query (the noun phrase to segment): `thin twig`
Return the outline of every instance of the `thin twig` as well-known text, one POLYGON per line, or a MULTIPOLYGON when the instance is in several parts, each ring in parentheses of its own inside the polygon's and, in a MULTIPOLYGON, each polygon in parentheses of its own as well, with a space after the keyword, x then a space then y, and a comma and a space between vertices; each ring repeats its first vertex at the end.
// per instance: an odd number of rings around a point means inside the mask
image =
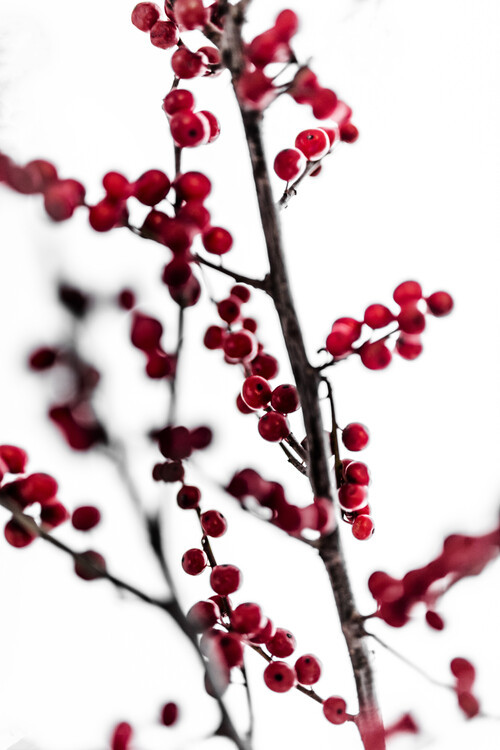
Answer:
POLYGON ((175 354, 175 367, 173 375, 169 380, 170 394, 170 399, 167 423, 169 425, 173 425, 176 419, 176 415, 178 392, 178 374, 180 363, 180 358, 184 340, 185 308, 181 305, 179 305, 178 316, 177 339, 175 354))
POLYGON ((239 283, 243 283, 249 286, 268 292, 268 281, 267 276, 262 280, 247 276, 226 268, 222 264, 218 265, 201 256, 198 254, 194 254, 194 258, 198 263, 208 267, 232 278, 239 283))

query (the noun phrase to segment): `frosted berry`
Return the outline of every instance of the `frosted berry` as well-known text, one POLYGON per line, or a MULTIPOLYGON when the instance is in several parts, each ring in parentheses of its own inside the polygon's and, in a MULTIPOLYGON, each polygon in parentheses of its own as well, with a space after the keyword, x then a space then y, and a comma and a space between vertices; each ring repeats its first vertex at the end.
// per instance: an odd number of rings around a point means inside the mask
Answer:
POLYGON ((297 148, 290 148, 282 150, 278 153, 274 161, 274 170, 278 177, 286 181, 292 181, 299 177, 305 170, 307 162, 306 158, 302 152, 297 148))
POLYGON ((74 528, 81 531, 87 531, 97 526, 101 519, 101 515, 99 509, 94 506, 80 506, 73 511, 71 522, 74 528))
POLYGON ((205 554, 201 549, 193 548, 186 551, 182 557, 181 564, 184 571, 188 574, 194 576, 199 575, 204 570, 207 565, 207 560, 205 554))
POLYGON ((330 145, 328 136, 325 131, 319 128, 315 128, 305 130, 298 134, 295 140, 295 147, 299 149, 306 157, 310 161, 316 161, 322 158, 329 151, 330 145))
POLYGON ((398 305, 402 306, 411 302, 416 302, 422 298, 422 289, 420 284, 415 281, 405 281, 396 287, 393 293, 393 298, 398 305))
POLYGON ((161 723, 165 726, 169 727, 176 723, 178 719, 179 710, 177 704, 173 702, 168 702, 163 706, 161 710, 160 717, 161 723))
POLYGON ((233 242, 231 234, 225 229, 221 227, 212 227, 203 233, 202 240, 204 248, 209 252, 214 254, 221 255, 227 253, 232 248, 233 242))
POLYGON ((428 309, 431 314, 437 317, 445 316, 451 312, 454 303, 452 297, 446 292, 442 291, 438 291, 426 298, 428 309))
POLYGON ((292 633, 282 628, 277 628, 275 634, 270 640, 266 642, 266 648, 273 656, 277 656, 279 658, 285 658, 291 655, 295 651, 296 645, 296 640, 292 633))
POLYGON ((346 704, 345 700, 337 696, 332 696, 323 701, 323 713, 328 721, 334 724, 343 724, 347 719, 346 708, 346 704))
POLYGON ((134 185, 133 190, 135 197, 143 204, 149 206, 154 206, 166 197, 170 189, 170 181, 166 174, 159 170, 152 169, 141 175, 134 185))
POLYGON ((283 693, 288 691, 294 687, 296 683, 296 677, 295 672, 286 662, 278 661, 270 662, 264 671, 264 681, 268 688, 274 692, 283 693))
POLYGON ((296 411, 300 405, 298 393, 296 387, 290 384, 282 384, 273 390, 271 398, 271 407, 282 414, 287 414, 296 411))
POLYGON ((268 403, 271 398, 271 389, 267 380, 259 376, 252 375, 244 380, 242 388, 241 396, 245 403, 252 409, 258 409, 263 407, 268 403))
POLYGON ((316 683, 319 679, 321 675, 321 664, 317 658, 311 654, 307 654, 298 658, 295 664, 295 670, 298 682, 303 685, 311 685, 316 683))
POLYGON ((354 521, 352 528, 352 532, 355 538, 359 540, 365 540, 369 538, 373 535, 374 531, 374 525, 373 521, 369 515, 359 514, 354 521))
POLYGON ((346 426, 342 432, 342 441, 346 448, 351 451, 359 451, 365 448, 369 440, 369 434, 367 428, 363 425, 359 423, 351 423, 346 426))
POLYGON ((150 29, 150 41, 155 46, 162 49, 167 49, 177 45, 179 38, 179 33, 177 27, 174 23, 161 21, 157 21, 150 29))
POLYGON ((142 2, 135 6, 134 10, 132 11, 131 20, 134 26, 135 26, 140 30, 144 32, 148 32, 158 20, 160 16, 160 8, 155 3, 149 2, 142 2))
POLYGON ((201 514, 200 521, 204 534, 216 538, 222 536, 227 531, 227 522, 223 514, 216 510, 209 510, 201 514))
POLYGON ((259 434, 266 440, 272 442, 279 442, 288 436, 290 432, 289 424, 285 416, 277 412, 268 412, 259 419, 258 428, 259 434))
POLYGON ((225 564, 215 566, 212 570, 210 578, 210 585, 215 592, 223 596, 233 593, 241 586, 241 571, 234 565, 225 564))

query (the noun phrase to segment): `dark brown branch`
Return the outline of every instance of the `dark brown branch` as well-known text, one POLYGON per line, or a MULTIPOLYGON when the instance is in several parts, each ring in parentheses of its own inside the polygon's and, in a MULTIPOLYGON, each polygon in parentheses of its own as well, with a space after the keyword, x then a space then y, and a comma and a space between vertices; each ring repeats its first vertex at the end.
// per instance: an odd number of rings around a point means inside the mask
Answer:
MULTIPOLYGON (((271 189, 261 132, 262 113, 246 109, 240 104, 241 114, 250 155, 260 214, 270 266, 270 290, 280 321, 300 399, 306 432, 309 456, 308 468, 311 487, 315 496, 332 498, 331 476, 328 461, 330 452, 326 444, 318 394, 320 376, 308 360, 301 330, 293 301, 285 263, 278 216, 271 189)), ((385 746, 384 730, 377 703, 368 651, 364 641, 365 634, 356 609, 343 555, 338 527, 332 533, 321 539, 319 551, 329 577, 354 673, 359 704, 358 728, 366 750, 382 750, 385 746)), ((229 51, 225 56, 225 61, 231 71, 234 86, 243 68, 243 45, 241 35, 242 16, 236 13, 229 13, 226 21, 225 34, 229 51)))
POLYGON ((269 293, 269 288, 268 277, 266 277, 262 280, 247 276, 226 268, 224 266, 216 264, 203 257, 195 253, 194 257, 197 262, 217 271, 225 275, 229 276, 237 282, 242 283, 255 288, 260 289, 269 293))

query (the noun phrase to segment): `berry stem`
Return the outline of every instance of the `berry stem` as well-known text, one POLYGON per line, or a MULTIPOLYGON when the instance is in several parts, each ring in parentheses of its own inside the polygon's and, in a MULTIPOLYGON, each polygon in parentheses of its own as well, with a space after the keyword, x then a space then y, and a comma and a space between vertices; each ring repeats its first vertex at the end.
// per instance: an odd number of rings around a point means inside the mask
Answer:
POLYGON ((268 292, 268 278, 267 276, 262 280, 249 277, 229 269, 221 265, 216 264, 203 257, 196 253, 194 257, 197 262, 232 278, 239 283, 243 283, 249 286, 268 292))
POLYGON ((178 390, 177 386, 178 382, 178 374, 180 358, 181 353, 184 340, 185 310, 183 306, 179 304, 178 316, 177 337, 177 341, 175 353, 175 365, 173 375, 168 381, 170 388, 170 399, 167 424, 172 425, 174 424, 176 417, 178 390))
POLYGON ((337 486, 340 486, 342 477, 342 465, 340 457, 340 453, 338 439, 338 427, 336 419, 332 385, 330 381, 327 377, 322 375, 321 380, 326 384, 327 390, 327 395, 330 406, 331 420, 331 440, 335 463, 335 473, 337 486))

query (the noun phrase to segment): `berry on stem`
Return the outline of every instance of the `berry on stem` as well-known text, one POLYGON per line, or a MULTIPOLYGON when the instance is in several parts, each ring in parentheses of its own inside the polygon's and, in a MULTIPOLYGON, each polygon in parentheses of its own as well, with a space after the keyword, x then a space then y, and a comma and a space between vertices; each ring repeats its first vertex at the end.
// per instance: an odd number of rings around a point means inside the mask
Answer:
POLYGON ((327 720, 332 723, 337 725, 345 723, 347 719, 346 708, 346 704, 345 700, 338 696, 332 696, 323 701, 323 712, 327 720))
POLYGON ((233 593, 241 586, 241 571, 236 566, 228 564, 224 564, 222 565, 218 565, 213 568, 210 577, 210 585, 215 592, 223 596, 233 593))
POLYGON ((298 134, 295 140, 295 147, 301 151, 309 161, 317 161, 327 154, 330 148, 330 142, 327 134, 322 128, 314 128, 305 130, 298 134))
POLYGON ((181 563, 184 571, 189 575, 195 576, 200 574, 204 570, 207 565, 207 559, 204 552, 201 549, 193 548, 186 551, 182 557, 181 563))
POLYGON ((369 434, 367 428, 360 423, 351 423, 346 426, 342 432, 342 441, 346 448, 351 451, 356 452, 365 448, 369 441, 369 434))
POLYGON ((287 420, 285 416, 277 412, 268 412, 259 419, 258 428, 259 434, 266 440, 272 442, 279 442, 287 437, 291 431, 287 420))
POLYGON ((311 685, 316 683, 319 679, 321 675, 321 664, 315 656, 311 654, 307 654, 298 658, 295 664, 295 670, 298 682, 303 685, 311 685))
POLYGON ((286 662, 278 661, 271 661, 264 671, 264 681, 268 688, 274 692, 283 693, 288 691, 294 687, 296 683, 296 678, 295 671, 286 662))

